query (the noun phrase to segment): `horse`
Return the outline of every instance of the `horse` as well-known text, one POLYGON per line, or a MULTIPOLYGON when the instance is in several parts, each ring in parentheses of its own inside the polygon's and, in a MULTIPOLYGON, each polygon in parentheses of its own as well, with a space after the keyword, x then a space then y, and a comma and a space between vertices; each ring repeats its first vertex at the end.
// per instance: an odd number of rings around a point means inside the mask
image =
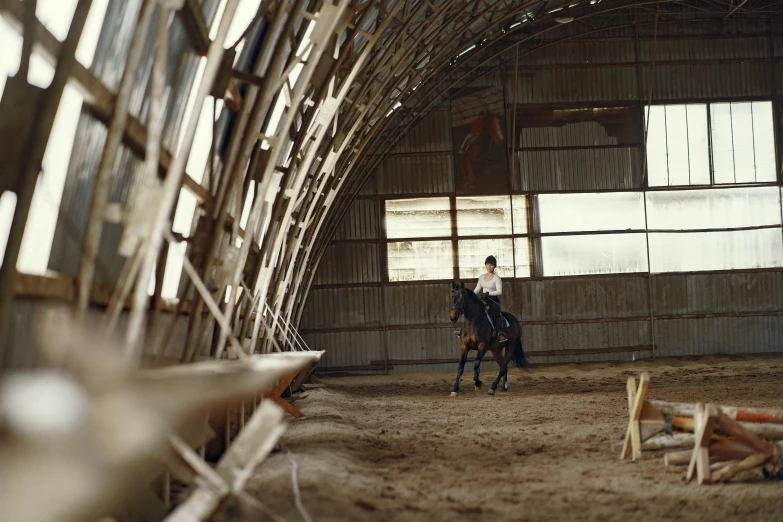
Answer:
POLYGON ((479 351, 474 361, 474 384, 477 391, 481 388, 480 371, 480 364, 487 351, 491 351, 495 360, 500 366, 499 374, 492 385, 488 395, 494 395, 501 379, 505 380, 501 391, 508 392, 508 365, 512 358, 519 369, 527 369, 531 366, 524 353, 521 341, 521 327, 519 321, 511 314, 506 312, 502 314, 508 323, 507 340, 501 341, 492 338, 493 326, 486 312, 484 304, 478 296, 461 282, 452 282, 451 308, 449 314, 452 323, 456 323, 460 316, 464 316, 464 322, 461 331, 461 354, 456 381, 451 396, 456 397, 459 391, 462 377, 468 354, 472 350, 479 351))
POLYGON ((486 162, 491 151, 493 143, 502 143, 504 137, 499 117, 490 111, 486 111, 475 120, 473 125, 477 131, 472 140, 465 149, 463 161, 465 180, 465 189, 473 189, 476 179, 476 175, 480 173, 483 168, 482 163, 486 162))

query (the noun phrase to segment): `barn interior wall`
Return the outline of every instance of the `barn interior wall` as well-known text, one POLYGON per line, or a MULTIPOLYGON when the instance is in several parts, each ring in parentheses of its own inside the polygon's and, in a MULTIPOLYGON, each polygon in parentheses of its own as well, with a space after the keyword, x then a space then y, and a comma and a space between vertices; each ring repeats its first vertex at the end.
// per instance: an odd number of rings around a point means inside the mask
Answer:
MULTIPOLYGON (((783 335, 783 277, 778 268, 724 272, 614 275, 512 279, 504 287, 504 308, 523 320, 523 345, 534 364, 565 363, 692 355, 779 352, 783 335)), ((454 327, 448 320, 449 281, 387 282, 382 209, 385 199, 455 194, 449 104, 443 103, 403 138, 364 185, 334 236, 316 276, 300 325, 311 348, 327 350, 322 364, 326 369, 368 372, 452 371, 459 350, 454 327)), ((514 99, 519 106, 541 107, 602 106, 624 103, 641 107, 649 97, 655 102, 775 100, 776 119, 780 119, 777 92, 783 80, 783 39, 766 23, 732 28, 733 37, 705 40, 704 30, 660 28, 660 40, 642 35, 637 46, 630 34, 623 45, 615 39, 565 42, 520 57, 518 77, 514 78, 514 63, 504 65, 504 75, 487 76, 480 81, 504 85, 507 114, 511 115, 514 99)), ((643 143, 608 148, 600 141, 607 138, 598 126, 583 126, 564 136, 562 130, 523 131, 521 148, 515 156, 514 192, 642 189, 643 143), (580 148, 580 138, 599 146, 580 148), (523 150, 527 147, 558 150, 523 150)))
MULTIPOLYGON (((41 341, 39 338, 41 318, 50 311, 65 308, 69 305, 66 301, 47 300, 36 298, 26 298, 20 297, 14 301, 8 330, 0 341, 5 345, 13 348, 8 355, 8 362, 12 367, 21 369, 32 368, 39 362, 41 341)), ((162 361, 173 360, 179 361, 183 350, 183 344, 177 341, 185 338, 187 331, 189 315, 180 315, 177 319, 166 349, 159 354, 162 361)), ((149 346, 159 347, 173 318, 171 314, 163 313, 156 324, 148 329, 147 336, 149 346)), ((106 308, 91 307, 85 319, 88 334, 98 336, 106 317, 106 308)), ((213 326, 209 326, 204 342, 197 351, 197 355, 209 356, 213 337, 213 326)), ((120 314, 117 321, 118 327, 114 330, 122 332, 127 329, 129 315, 126 311, 120 314)), ((121 346, 121 338, 116 338, 117 346, 121 346)))

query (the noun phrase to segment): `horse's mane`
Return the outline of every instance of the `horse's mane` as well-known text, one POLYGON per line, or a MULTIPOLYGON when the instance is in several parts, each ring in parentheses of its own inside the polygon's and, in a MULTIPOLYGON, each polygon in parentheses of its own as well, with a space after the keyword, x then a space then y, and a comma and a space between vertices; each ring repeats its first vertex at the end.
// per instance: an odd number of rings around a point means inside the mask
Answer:
POLYGON ((468 288, 462 288, 461 290, 466 298, 466 304, 470 303, 474 306, 476 311, 479 312, 479 317, 482 316, 480 312, 484 310, 484 304, 480 298, 475 294, 475 292, 468 288))

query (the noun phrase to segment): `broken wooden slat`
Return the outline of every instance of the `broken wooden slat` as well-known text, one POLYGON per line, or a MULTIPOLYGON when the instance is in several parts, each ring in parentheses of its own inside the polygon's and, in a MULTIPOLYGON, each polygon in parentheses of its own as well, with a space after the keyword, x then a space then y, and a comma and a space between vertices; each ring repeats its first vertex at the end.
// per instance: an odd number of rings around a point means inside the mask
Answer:
POLYGON ((695 473, 699 484, 709 483, 711 479, 709 456, 709 443, 713 433, 716 422, 715 415, 716 411, 714 406, 710 404, 703 405, 698 403, 694 411, 695 431, 694 447, 688 470, 686 474, 686 482, 690 482, 693 478, 695 473))
POLYGON ((270 401, 264 401, 251 417, 245 427, 220 460, 215 471, 226 481, 228 488, 224 491, 216 491, 208 486, 199 487, 164 520, 167 522, 194 522, 207 520, 229 493, 238 494, 242 491, 256 466, 264 460, 274 447, 284 430, 282 410, 270 401))
POLYGON ((632 389, 631 378, 629 378, 628 385, 628 393, 629 405, 633 402, 633 407, 630 411, 630 416, 627 430, 625 443, 621 454, 621 458, 627 458, 630 454, 633 460, 639 459, 642 455, 640 430, 639 421, 641 417, 644 403, 649 385, 649 373, 643 372, 641 376, 638 389, 632 395, 632 389))

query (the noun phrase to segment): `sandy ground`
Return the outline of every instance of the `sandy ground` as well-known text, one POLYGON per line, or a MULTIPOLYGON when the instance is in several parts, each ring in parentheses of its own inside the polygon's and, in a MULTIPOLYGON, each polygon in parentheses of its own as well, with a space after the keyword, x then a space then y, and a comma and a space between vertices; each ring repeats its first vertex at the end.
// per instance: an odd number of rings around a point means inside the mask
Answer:
MULTIPOLYGON (((641 462, 619 461, 610 444, 622 438, 627 422, 626 378, 647 369, 651 374, 650 398, 677 401, 700 401, 731 405, 783 407, 783 358, 713 358, 694 360, 664 360, 626 364, 599 364, 543 367, 526 374, 516 369, 511 372, 510 391, 493 397, 473 390, 471 379, 463 380, 463 391, 458 398, 449 398, 454 376, 447 374, 419 374, 398 376, 327 378, 328 388, 312 390, 307 398, 297 403, 306 416, 291 423, 282 441, 283 451, 274 453, 256 472, 247 489, 255 499, 288 521, 302 520, 295 507, 288 450, 296 462, 303 503, 314 520, 397 520, 783 520, 783 483, 766 481, 759 472, 743 476, 733 484, 709 486, 684 485, 682 468, 664 468, 661 453, 647 453, 641 462)), ((235 519, 266 520, 247 500, 234 507, 235 519)), ((483 373, 485 388, 494 377, 483 373)))

